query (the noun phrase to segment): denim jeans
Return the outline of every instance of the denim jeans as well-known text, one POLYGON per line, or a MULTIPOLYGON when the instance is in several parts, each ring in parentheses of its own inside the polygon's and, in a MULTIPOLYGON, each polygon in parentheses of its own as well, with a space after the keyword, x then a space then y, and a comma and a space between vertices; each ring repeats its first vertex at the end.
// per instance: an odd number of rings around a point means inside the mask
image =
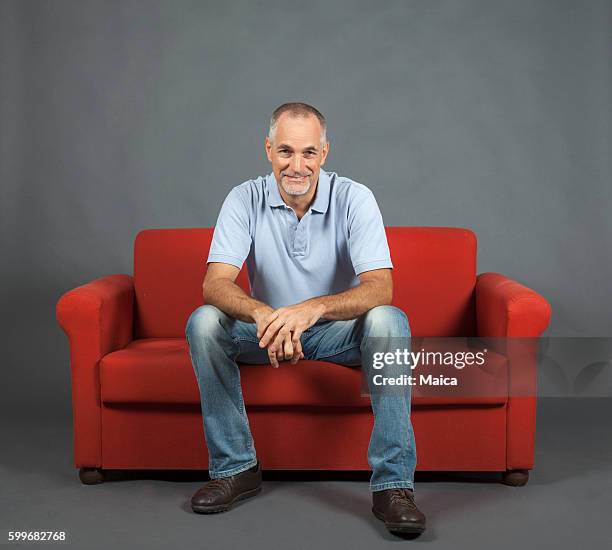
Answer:
MULTIPOLYGON (((252 364, 269 364, 267 349, 259 347, 256 324, 234 319, 213 305, 203 305, 193 311, 186 325, 186 334, 192 362, 200 390, 205 439, 209 454, 209 474, 211 479, 234 475, 250 468, 258 462, 244 404, 237 361, 252 364)), ((410 414, 411 389, 409 385, 394 395, 386 395, 372 385, 372 376, 367 375, 374 422, 368 449, 368 461, 372 469, 369 489, 373 491, 395 488, 413 488, 414 472, 416 465, 416 449, 410 414)), ((410 329, 406 313, 393 306, 376 306, 357 319, 336 321, 320 320, 300 336, 305 360, 322 360, 349 366, 360 366, 362 354, 392 351, 385 348, 385 338, 406 340, 405 347, 409 348, 410 329), (370 349, 365 346, 373 346, 384 349, 370 349)), ((299 368, 299 362, 292 368, 299 368)))

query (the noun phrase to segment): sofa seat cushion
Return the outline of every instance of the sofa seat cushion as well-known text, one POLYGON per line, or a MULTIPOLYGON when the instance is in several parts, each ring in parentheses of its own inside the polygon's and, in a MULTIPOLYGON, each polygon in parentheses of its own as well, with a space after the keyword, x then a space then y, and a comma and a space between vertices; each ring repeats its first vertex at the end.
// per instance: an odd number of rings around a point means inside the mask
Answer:
MULTIPOLYGON (((100 362, 101 400, 105 403, 200 404, 200 396, 196 377, 192 365, 186 338, 148 338, 132 341, 125 348, 106 355, 100 362)), ((294 365, 283 362, 278 370, 266 365, 239 365, 245 406, 370 407, 370 397, 361 393, 361 369, 320 361, 303 360, 294 365)), ((507 401, 507 361, 503 356, 492 353, 487 362, 487 370, 474 369, 470 384, 479 387, 478 395, 462 395, 460 391, 443 390, 433 395, 433 391, 423 392, 417 385, 413 392, 413 405, 504 405, 507 401)))

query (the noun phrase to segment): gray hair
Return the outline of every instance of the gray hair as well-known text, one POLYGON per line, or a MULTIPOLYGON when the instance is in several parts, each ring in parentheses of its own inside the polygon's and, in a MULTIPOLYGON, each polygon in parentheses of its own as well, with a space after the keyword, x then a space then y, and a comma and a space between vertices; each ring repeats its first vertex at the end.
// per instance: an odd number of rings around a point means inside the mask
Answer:
POLYGON ((308 104, 299 102, 292 102, 283 104, 276 108, 271 117, 269 126, 268 137, 272 142, 275 137, 277 128, 278 120, 283 113, 287 112, 290 116, 295 117, 301 116, 305 117, 310 116, 314 116, 318 119, 321 126, 321 147, 323 147, 327 141, 326 134, 326 120, 322 113, 314 107, 308 104))

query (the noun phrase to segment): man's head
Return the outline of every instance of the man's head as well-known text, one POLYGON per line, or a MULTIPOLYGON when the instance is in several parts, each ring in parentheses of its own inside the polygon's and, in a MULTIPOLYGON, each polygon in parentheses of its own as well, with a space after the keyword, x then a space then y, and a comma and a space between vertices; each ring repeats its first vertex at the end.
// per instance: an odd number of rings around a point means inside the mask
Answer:
POLYGON ((265 144, 267 157, 272 164, 273 171, 277 181, 288 195, 295 196, 314 194, 314 189, 318 180, 319 169, 324 163, 329 150, 329 144, 326 138, 326 119, 316 108, 304 103, 285 103, 277 108, 272 115, 268 136, 265 144))

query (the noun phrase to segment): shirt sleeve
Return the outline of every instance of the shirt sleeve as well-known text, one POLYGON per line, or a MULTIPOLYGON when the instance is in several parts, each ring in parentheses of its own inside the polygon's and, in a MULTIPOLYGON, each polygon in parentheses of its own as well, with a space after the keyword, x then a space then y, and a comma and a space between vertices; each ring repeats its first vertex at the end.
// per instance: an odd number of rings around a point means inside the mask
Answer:
POLYGON ((356 275, 371 270, 394 267, 391 260, 383 219, 374 195, 369 189, 365 188, 355 197, 351 204, 348 215, 349 251, 351 259, 356 275))
POLYGON ((207 262, 221 262, 233 265, 240 269, 249 254, 252 240, 250 229, 250 210, 248 206, 244 190, 238 186, 230 191, 223 203, 216 223, 207 262))

